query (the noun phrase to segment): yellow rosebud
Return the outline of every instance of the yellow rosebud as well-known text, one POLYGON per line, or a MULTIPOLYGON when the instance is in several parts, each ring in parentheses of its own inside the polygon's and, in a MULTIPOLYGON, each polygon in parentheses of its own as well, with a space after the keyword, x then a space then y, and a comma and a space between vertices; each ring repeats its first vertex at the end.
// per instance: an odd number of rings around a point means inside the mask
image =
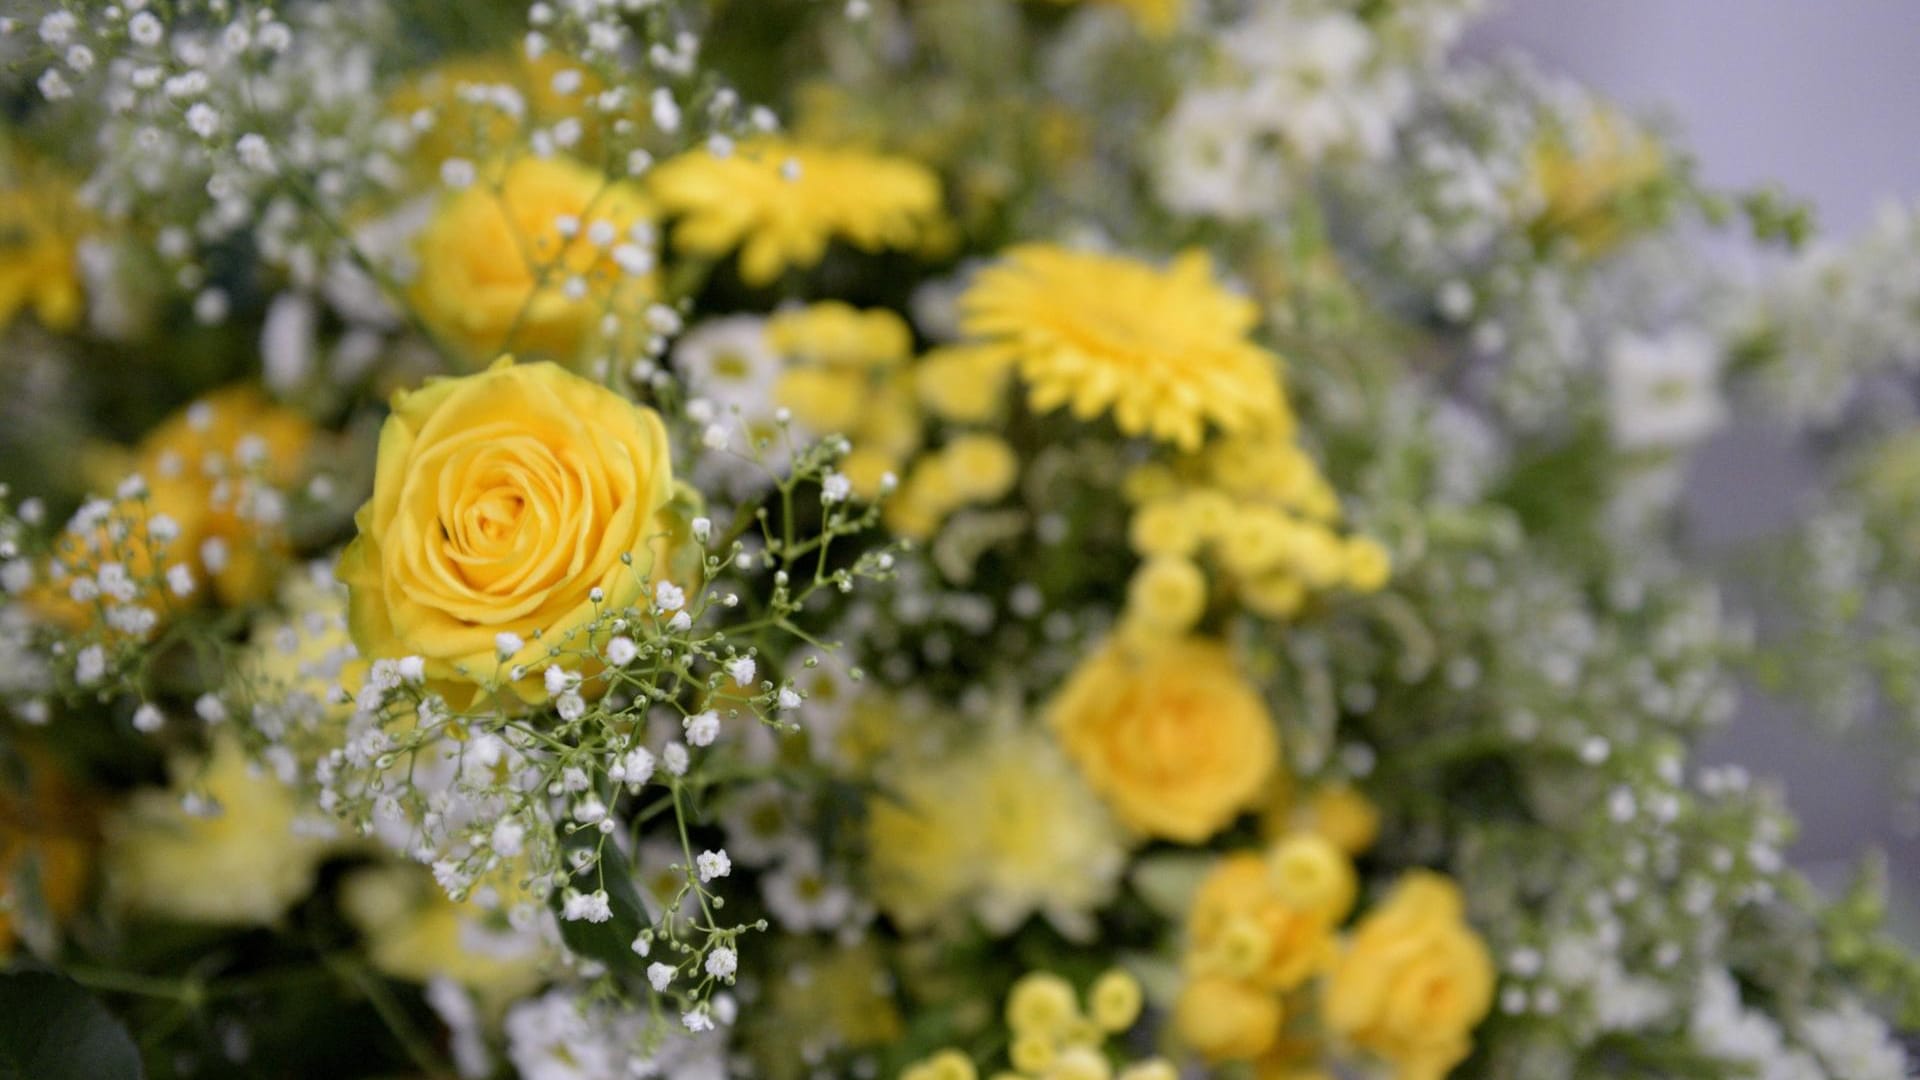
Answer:
POLYGON ((1282 839, 1274 848, 1269 858, 1276 893, 1283 903, 1325 918, 1331 923, 1338 924, 1351 909, 1357 894, 1357 880, 1353 867, 1341 850, 1326 838, 1312 833, 1299 833, 1282 839))
POLYGON ((1190 560, 1174 556, 1159 556, 1148 559, 1136 570, 1129 584, 1126 613, 1129 618, 1139 620, 1158 634, 1179 635, 1190 629, 1205 611, 1208 584, 1202 571, 1190 560))
POLYGON ((1349 784, 1330 784, 1318 788, 1296 814, 1301 826, 1325 837, 1350 856, 1357 856, 1370 848, 1378 836, 1380 827, 1380 812, 1367 798, 1349 784))
POLYGON ((1455 884, 1440 875, 1418 871, 1403 879, 1386 901, 1362 919, 1349 944, 1328 975, 1321 1012, 1329 1029, 1344 1039, 1419 1075, 1441 1076, 1471 1052, 1471 1031, 1490 1011, 1496 975, 1484 944, 1463 919, 1463 902, 1455 884))
POLYGON ((1100 976, 1091 987, 1089 994, 1089 1010, 1095 1023, 1106 1032, 1115 1033, 1126 1030, 1139 1018, 1143 1002, 1142 989, 1137 979, 1125 970, 1113 969, 1100 976))
POLYGON ((1387 583, 1391 572, 1390 558, 1384 546, 1371 538, 1358 537, 1347 540, 1345 547, 1346 579, 1349 588, 1359 592, 1376 592, 1387 583))
POLYGON ((1085 659, 1047 707, 1048 723, 1091 786, 1109 803, 1123 823, 1149 835, 1189 843, 1203 842, 1226 826, 1259 794, 1279 759, 1279 739, 1261 693, 1245 679, 1225 645, 1199 638, 1158 642, 1142 649, 1119 637, 1085 659))
POLYGON ((1071 985, 1063 978, 1050 972, 1033 972, 1024 976, 1015 983, 1007 998, 1005 1012, 1008 1026, 1017 1034, 1038 1033, 1052 1037, 1079 1015, 1076 995, 1071 985))
POLYGON ((1186 983, 1175 1006, 1173 1028, 1180 1040, 1210 1062, 1252 1059, 1270 1047, 1279 1035, 1283 1012, 1279 999, 1274 994, 1257 990, 1234 980, 1216 976, 1201 976, 1186 983))

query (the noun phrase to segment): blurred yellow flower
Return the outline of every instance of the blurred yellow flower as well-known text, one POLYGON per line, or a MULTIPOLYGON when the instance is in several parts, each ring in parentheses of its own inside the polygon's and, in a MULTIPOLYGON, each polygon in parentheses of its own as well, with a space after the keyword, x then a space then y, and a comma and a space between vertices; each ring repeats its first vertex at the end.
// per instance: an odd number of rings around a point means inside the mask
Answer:
POLYGON ((1354 889, 1350 879, 1343 889, 1337 884, 1318 898, 1320 907, 1291 903, 1269 860, 1260 853, 1243 851, 1225 856, 1203 882, 1188 914, 1186 965, 1194 975, 1216 975, 1237 980, 1270 993, 1294 990, 1324 969, 1332 957, 1333 931, 1351 907, 1354 889))
POLYGON ((514 881, 521 868, 510 864, 487 879, 498 903, 490 911, 473 898, 455 903, 422 867, 403 865, 376 866, 356 871, 342 883, 342 910, 365 938, 369 957, 374 967, 391 976, 419 983, 447 977, 471 991, 494 1013, 538 987, 554 955, 537 934, 515 930, 507 922, 506 907, 529 901, 514 881))
POLYGON ((1278 996, 1222 976, 1202 976, 1185 983, 1175 1006, 1171 1024, 1179 1040, 1210 1062, 1250 1060, 1268 1049, 1279 1036, 1284 1013, 1278 996))
POLYGON ((1466 922, 1459 888, 1441 875, 1418 871, 1402 879, 1388 899, 1363 919, 1331 970, 1323 998, 1323 1017, 1330 1030, 1394 1065, 1402 1080, 1438 1080, 1471 1052, 1471 1033, 1491 1007, 1496 975, 1485 945, 1466 922))
POLYGON ((1083 421, 1109 412, 1124 435, 1147 435, 1195 451, 1210 425, 1230 433, 1286 423, 1288 414, 1279 379, 1279 358, 1247 339, 1260 318, 1253 302, 1224 289, 1213 279, 1208 258, 1199 252, 1184 254, 1164 269, 1130 258, 1041 245, 1023 245, 1007 251, 999 263, 979 273, 960 301, 962 328, 971 338, 1003 348, 1016 362, 1037 412, 1067 407, 1083 421))
POLYGON ((1012 448, 997 436, 985 434, 959 435, 941 447, 915 460, 896 496, 885 505, 885 522, 898 534, 920 540, 931 535, 949 515, 966 506, 993 503, 1008 493, 1017 477, 1019 462, 1012 448))
POLYGON ((109 892, 134 911, 182 921, 215 924, 271 924, 308 893, 332 843, 301 822, 301 805, 293 790, 249 759, 236 738, 218 736, 205 762, 175 761, 170 788, 141 788, 107 823, 104 863, 109 892))
POLYGON ((1576 132, 1554 128, 1537 139, 1529 157, 1529 183, 1542 205, 1531 226, 1537 238, 1568 237, 1583 255, 1600 255, 1618 244, 1633 223, 1629 211, 1632 201, 1648 192, 1665 175, 1666 159, 1660 143, 1611 108, 1595 108, 1576 132))
POLYGON ((1009 731, 984 737, 959 753, 906 762, 883 776, 883 790, 869 803, 868 838, 874 894, 882 909, 905 926, 922 927, 969 911, 996 933, 1009 933, 1033 914, 1043 915, 1065 935, 1082 939, 1092 932, 1091 912, 1112 896, 1125 856, 1121 834, 1107 813, 1044 733, 1009 731))
POLYGON ((1148 835, 1194 845, 1220 831, 1255 798, 1278 763, 1279 737, 1260 694, 1240 673, 1225 645, 1198 638, 1160 642, 1142 649, 1119 637, 1085 658, 1048 706, 1048 723, 1080 771, 1125 824, 1148 835))
POLYGON ((372 496, 355 518, 359 533, 343 554, 337 573, 350 589, 350 623, 354 640, 366 660, 422 657, 428 679, 461 708, 498 674, 505 684, 516 666, 527 668, 512 689, 529 703, 547 700, 538 669, 552 648, 567 646, 603 609, 620 610, 639 602, 660 579, 692 585, 697 567, 669 565, 675 551, 692 552, 669 458, 665 429, 657 413, 553 364, 515 365, 505 357, 480 374, 431 380, 418 390, 397 394, 381 435, 372 496))
POLYGON ((751 286, 768 285, 790 268, 809 269, 823 258, 830 241, 841 240, 865 252, 919 249, 942 230, 943 216, 940 182, 933 172, 910 160, 861 151, 805 145, 769 137, 744 141, 723 157, 704 149, 691 150, 653 169, 648 186, 668 214, 678 218, 672 243, 681 252, 714 259, 738 249, 740 278, 751 286))
POLYGON ((471 185, 446 196, 416 241, 419 269, 409 296, 430 327, 474 363, 484 363, 503 352, 518 351, 571 362, 591 339, 608 311, 634 313, 655 296, 659 285, 653 263, 652 208, 637 186, 567 158, 522 156, 487 170, 471 185))
POLYGON ((19 762, 25 766, 25 789, 0 791, 0 961, 9 957, 17 940, 24 939, 31 946, 53 944, 44 939, 77 910, 84 896, 98 838, 93 803, 73 787, 53 756, 34 745, 18 745, 19 762))
POLYGON ((955 345, 935 349, 924 355, 914 369, 914 385, 920 401, 932 414, 950 422, 979 424, 992 422, 1001 415, 1013 361, 1005 350, 990 346, 955 345))
POLYGON ((75 198, 75 182, 31 161, 15 161, 9 174, 0 180, 0 329, 5 329, 24 311, 31 310, 43 326, 59 333, 75 328, 85 305, 77 249, 89 222, 75 198))

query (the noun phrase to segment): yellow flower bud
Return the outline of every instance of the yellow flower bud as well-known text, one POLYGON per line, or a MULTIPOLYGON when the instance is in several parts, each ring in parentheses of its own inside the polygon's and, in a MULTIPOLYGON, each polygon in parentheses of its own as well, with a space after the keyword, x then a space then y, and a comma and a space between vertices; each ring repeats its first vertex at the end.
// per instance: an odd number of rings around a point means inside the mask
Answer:
POLYGON ((1178 635, 1191 628, 1204 612, 1207 598, 1207 583, 1204 575, 1191 560, 1172 556, 1160 556, 1149 559, 1136 570, 1128 587, 1127 616, 1140 620, 1159 633, 1178 635))
POLYGON ((1274 848, 1269 860, 1276 894, 1287 905, 1323 917, 1334 924, 1340 922, 1350 910, 1357 894, 1357 880, 1352 866, 1340 849, 1326 838, 1314 833, 1297 833, 1282 840, 1274 848))
POLYGON ((1038 1074, 1049 1068, 1056 1059, 1057 1053, 1054 1042, 1048 1035, 1035 1031, 1022 1033, 1017 1030, 1009 1049, 1009 1059, 1016 1069, 1027 1074, 1038 1074))
POLYGON ((1376 592, 1387 583, 1391 573, 1390 559, 1385 547, 1371 538, 1357 537, 1348 540, 1345 546, 1346 578, 1348 585, 1357 592, 1376 592))
POLYGON ((1053 1036, 1078 1016, 1078 1006, 1075 991, 1064 978, 1050 972, 1033 972, 1017 980, 1008 996, 1005 1008, 1007 1024, 1018 1035, 1033 1033, 1053 1036))
POLYGON ((1143 1001, 1142 989, 1137 979, 1125 970, 1113 969, 1100 976, 1092 986, 1088 997, 1089 1010, 1095 1023, 1109 1033, 1116 1033, 1130 1028, 1140 1015, 1143 1001))
POLYGON ((1062 1052, 1045 1074, 1048 1080, 1111 1080, 1112 1070, 1108 1061, 1098 1050, 1083 1046, 1073 1046, 1062 1052))
POLYGON ((977 1080, 978 1072, 972 1061, 963 1053, 956 1049, 947 1049, 938 1052, 926 1060, 923 1067, 926 1071, 925 1080, 977 1080))
POLYGON ((1147 556, 1190 556, 1197 550, 1204 538, 1195 519, 1179 499, 1158 499, 1144 504, 1135 513, 1129 526, 1129 541, 1135 552, 1147 556))

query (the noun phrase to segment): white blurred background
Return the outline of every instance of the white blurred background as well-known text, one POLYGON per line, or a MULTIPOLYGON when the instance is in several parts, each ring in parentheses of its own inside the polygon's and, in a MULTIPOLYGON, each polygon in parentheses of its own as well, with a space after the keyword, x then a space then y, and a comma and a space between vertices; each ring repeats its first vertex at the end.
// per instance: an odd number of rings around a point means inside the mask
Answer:
MULTIPOLYGON (((1750 187, 1772 180, 1816 205, 1821 236, 1836 242, 1857 233, 1886 202, 1920 200, 1920 0, 1506 0, 1465 45, 1468 52, 1485 56, 1515 49, 1534 56, 1546 70, 1566 73, 1639 110, 1651 109, 1675 122, 1698 159, 1703 180, 1718 187, 1750 187)), ((1742 763, 1759 775, 1780 778, 1804 829, 1792 856, 1817 881, 1838 886, 1863 848, 1879 845, 1893 855, 1895 904, 1907 936, 1920 941, 1920 836, 1894 810, 1888 778, 1867 744, 1840 745, 1808 733, 1790 710, 1750 699, 1731 729, 1704 750, 1707 761, 1742 763)), ((1698 546, 1708 550, 1778 530, 1791 521, 1819 477, 1809 458, 1780 433, 1750 424, 1726 433, 1706 449, 1690 481, 1689 515, 1698 546)))

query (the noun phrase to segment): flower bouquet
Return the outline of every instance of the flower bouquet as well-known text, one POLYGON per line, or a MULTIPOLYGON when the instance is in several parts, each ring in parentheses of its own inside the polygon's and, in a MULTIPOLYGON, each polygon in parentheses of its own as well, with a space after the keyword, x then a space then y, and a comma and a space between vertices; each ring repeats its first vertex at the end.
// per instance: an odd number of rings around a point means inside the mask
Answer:
POLYGON ((415 0, 120 0, 22 4, 1 20, 0 325, 0 1074, 40 1077, 1017 1078, 1902 1078, 1899 1029, 1920 1024, 1920 964, 1886 931, 1876 863, 1845 890, 1817 889, 1784 859, 1793 824, 1771 788, 1692 756, 1752 685, 1832 727, 1864 729, 1919 784, 1920 448, 1911 433, 1911 368, 1920 357, 1920 230, 1898 213, 1851 248, 1812 248, 1807 212, 1778 192, 1710 190, 1669 131, 1521 62, 1452 59, 1474 0, 562 0, 519 6, 415 0), (1816 509, 1736 579, 1686 544, 1677 493, 1690 451, 1742 409, 1807 431, 1834 473, 1816 509), (1703 254, 1703 231, 1774 251, 1765 273, 1735 278, 1703 254))

